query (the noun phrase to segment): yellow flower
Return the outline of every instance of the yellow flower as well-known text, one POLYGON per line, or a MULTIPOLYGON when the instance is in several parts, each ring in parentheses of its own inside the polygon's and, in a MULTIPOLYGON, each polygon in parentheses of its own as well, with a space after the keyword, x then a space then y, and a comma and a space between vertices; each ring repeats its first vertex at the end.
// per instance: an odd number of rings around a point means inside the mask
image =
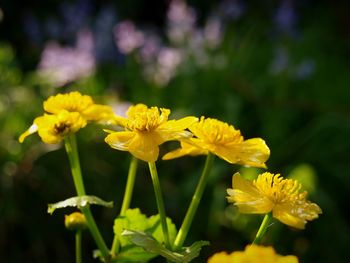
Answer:
POLYGON ((292 255, 283 256, 276 254, 275 250, 271 247, 267 247, 255 245, 248 245, 245 249, 245 251, 239 251, 233 252, 229 254, 225 252, 220 252, 215 254, 208 259, 207 263, 298 263, 298 258, 292 255))
POLYGON ((19 142, 22 143, 27 136, 37 132, 43 141, 50 144, 59 143, 66 135, 77 132, 81 128, 85 127, 88 122, 94 121, 98 122, 115 123, 117 118, 113 112, 111 107, 103 105, 95 104, 90 96, 82 95, 78 92, 72 92, 64 94, 59 94, 49 97, 43 104, 45 111, 52 114, 45 114, 42 116, 36 118, 28 130, 19 136, 19 142))
POLYGON ((267 172, 266 173, 260 174, 256 180, 252 181, 247 180, 241 177, 239 173, 234 174, 232 178, 232 189, 227 189, 228 197, 227 196, 228 201, 233 203, 238 206, 240 212, 244 213, 261 214, 272 212, 273 217, 285 224, 300 229, 304 229, 306 222, 318 218, 318 214, 322 213, 322 212, 318 205, 307 200, 306 201, 307 191, 300 192, 301 186, 297 181, 290 179, 284 179, 278 174, 275 175, 267 172))
POLYGON ((172 159, 186 155, 195 155, 208 154, 209 151, 230 163, 235 163, 249 166, 266 168, 265 162, 268 158, 270 154, 270 150, 265 143, 265 141, 260 138, 256 138, 245 140, 238 129, 237 131, 233 126, 215 119, 201 117, 200 121, 195 123, 188 128, 196 137, 184 140, 182 139, 181 148, 171 152, 163 156, 164 160, 172 159))
POLYGON ((26 137, 32 134, 37 132, 43 141, 48 144, 53 144, 58 143, 67 135, 74 133, 80 129, 86 126, 86 120, 77 112, 69 112, 65 110, 61 110, 57 115, 53 115, 45 114, 35 119, 33 125, 25 132, 19 137, 19 142, 23 142, 26 137))
POLYGON ((76 91, 64 94, 58 94, 54 96, 49 97, 44 103, 44 108, 46 112, 54 114, 58 114, 61 110, 65 110, 69 112, 77 112, 81 114, 83 118, 87 121, 102 121, 111 122, 114 120, 115 116, 111 107, 105 105, 95 104, 92 98, 87 95, 83 95, 76 91))
POLYGON ((147 162, 153 162, 157 160, 159 153, 159 145, 167 141, 191 137, 191 133, 185 130, 189 126, 198 120, 196 117, 186 117, 179 120, 167 120, 171 110, 154 107, 149 108, 143 104, 138 104, 129 108, 127 114, 127 118, 119 117, 117 122, 126 129, 123 131, 112 132, 104 140, 113 148, 124 151, 128 151, 137 158, 147 162))

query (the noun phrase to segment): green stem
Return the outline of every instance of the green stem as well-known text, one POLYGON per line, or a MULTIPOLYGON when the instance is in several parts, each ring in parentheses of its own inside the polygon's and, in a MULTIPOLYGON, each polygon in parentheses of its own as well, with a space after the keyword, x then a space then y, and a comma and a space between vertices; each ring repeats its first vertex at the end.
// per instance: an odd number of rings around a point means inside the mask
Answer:
POLYGON ((82 263, 82 232, 81 230, 77 230, 75 236, 76 255, 76 263, 82 263))
POLYGON ((134 187, 136 174, 137 171, 138 159, 132 156, 132 157, 129 168, 128 177, 125 191, 122 205, 120 213, 121 216, 125 215, 125 213, 129 208, 134 187))
POLYGON ((260 243, 266 232, 268 227, 269 227, 270 223, 272 220, 272 214, 271 212, 267 214, 266 214, 257 233, 255 238, 253 242, 253 244, 260 244, 260 243))
MULTIPOLYGON (((74 134, 66 137, 65 140, 65 146, 66 150, 69 160, 71 168, 73 179, 78 196, 85 195, 85 190, 82 177, 79 158, 77 147, 76 139, 74 134)), ((90 208, 87 206, 80 209, 86 218, 89 229, 97 246, 99 249, 103 258, 107 263, 109 259, 109 251, 99 231, 91 212, 90 208)))
POLYGON ((185 217, 181 226, 175 239, 174 246, 174 250, 177 250, 181 248, 185 240, 196 212, 202 196, 207 182, 208 176, 212 167, 214 159, 215 156, 213 154, 209 153, 207 156, 204 168, 202 172, 202 174, 197 186, 189 207, 186 213, 185 217))
POLYGON ((159 180, 157 171, 156 166, 154 162, 148 162, 149 166, 149 168, 152 179, 157 204, 158 210, 160 217, 165 244, 167 248, 171 248, 171 246, 169 238, 168 228, 166 220, 166 216, 162 194, 159 180))
POLYGON ((74 183, 78 196, 86 195, 82 177, 81 172, 81 170, 79 158, 77 147, 76 138, 74 134, 73 135, 67 136, 65 139, 65 147, 69 160, 71 168, 74 183))
MULTIPOLYGON (((120 216, 124 216, 126 212, 129 208, 134 187, 136 174, 137 171, 138 159, 132 156, 132 157, 129 168, 127 182, 120 214, 120 216)), ((113 256, 117 253, 119 249, 118 237, 115 233, 114 237, 111 250, 113 256)))

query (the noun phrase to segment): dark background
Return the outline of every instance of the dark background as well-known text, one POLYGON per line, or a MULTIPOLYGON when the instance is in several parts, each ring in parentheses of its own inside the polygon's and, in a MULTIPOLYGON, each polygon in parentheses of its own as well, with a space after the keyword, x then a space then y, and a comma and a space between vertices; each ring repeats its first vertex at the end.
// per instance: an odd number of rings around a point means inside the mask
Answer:
MULTIPOLYGON (((294 230, 277 222, 270 229, 264 244, 274 246, 279 254, 296 254, 302 262, 343 262, 347 258, 350 241, 349 207, 350 173, 349 165, 350 135, 350 42, 350 27, 349 4, 345 1, 300 1, 294 0, 272 1, 187 1, 192 10, 186 16, 189 20, 173 21, 166 15, 171 1, 0 1, 0 257, 2 262, 74 262, 74 235, 64 228, 63 219, 70 209, 59 210, 52 216, 46 213, 47 204, 68 198, 75 195, 67 158, 61 145, 44 145, 35 134, 20 145, 17 140, 18 136, 29 127, 35 117, 43 114, 42 103, 49 95, 73 90, 92 95, 97 102, 109 104, 120 110, 128 103, 142 103, 170 108, 174 118, 190 115, 214 117, 234 125, 247 138, 262 137, 271 148, 271 156, 267 163, 270 172, 277 173, 302 181, 309 194, 309 198, 324 210, 319 219, 308 223, 303 231, 294 230), (63 59, 59 67, 71 66, 74 70, 87 62, 76 54, 79 33, 89 31, 94 45, 86 51, 94 63, 92 71, 60 83, 40 74, 44 51, 53 41, 62 49, 71 49, 70 58, 59 55, 53 60, 63 59), (142 59, 142 44, 127 54, 117 45, 113 33, 116 25, 125 20, 131 21, 144 37, 157 36, 158 50, 149 61, 142 59), (212 47, 200 37, 213 16, 221 27, 217 42, 212 47), (176 43, 168 34, 172 26, 185 33, 185 39, 176 43), (172 54, 161 64, 161 54, 168 54, 172 54), (180 63, 175 61, 180 53, 180 63)), ((261 221, 261 216, 241 215, 225 201, 226 189, 231 187, 231 175, 239 170, 248 177, 254 178, 260 170, 230 165, 217 158, 186 245, 200 239, 210 241, 212 246, 204 248, 196 262, 204 262, 214 252, 241 250, 250 243, 261 221)), ((87 192, 114 202, 113 209, 94 207, 92 209, 106 242, 111 244, 113 220, 120 210, 130 156, 126 153, 113 150, 103 140, 105 134, 99 125, 91 125, 79 132, 78 139, 81 160, 87 192)), ((157 162, 167 213, 179 228, 204 163, 205 157, 185 157, 177 160, 157 162)), ((132 207, 139 207, 148 216, 156 213, 154 194, 146 165, 142 164, 138 171, 132 207)), ((84 233, 84 262, 94 262, 90 253, 95 247, 89 235, 84 233)), ((162 148, 162 154, 175 147, 174 143, 167 143, 162 148)), ((153 262, 164 262, 159 257, 153 262)))

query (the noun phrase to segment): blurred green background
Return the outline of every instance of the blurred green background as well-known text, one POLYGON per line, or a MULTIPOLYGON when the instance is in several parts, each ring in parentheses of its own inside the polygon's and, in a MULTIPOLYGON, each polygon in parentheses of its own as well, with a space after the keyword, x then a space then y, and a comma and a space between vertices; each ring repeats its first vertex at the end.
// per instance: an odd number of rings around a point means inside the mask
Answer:
MULTIPOLYGON (((43 113, 42 103, 48 96, 61 92, 76 90, 93 96, 96 102, 112 105, 117 113, 122 114, 132 102, 171 108, 173 118, 191 115, 217 118, 232 124, 244 134, 245 138, 262 137, 271 148, 271 156, 267 163, 269 171, 300 180, 309 192, 309 198, 324 210, 320 218, 307 224, 305 230, 297 231, 277 222, 270 229, 264 244, 272 244, 279 253, 297 255, 301 262, 345 262, 350 242, 350 212, 348 203, 350 187, 349 153, 350 147, 350 26, 349 5, 347 1, 277 0, 249 1, 240 0, 204 1, 98 1, 94 0, 58 1, 15 1, 3 0, 0 6, 0 262, 74 262, 74 235, 64 229, 63 218, 71 209, 59 210, 52 217, 46 212, 47 204, 68 198, 75 195, 67 159, 62 145, 44 145, 36 135, 29 137, 22 145, 17 142, 18 136, 31 125, 33 119, 43 113)), ((231 174, 240 170, 246 177, 255 178, 259 170, 230 165, 217 158, 206 190, 186 244, 201 239, 210 241, 212 246, 204 248, 196 262, 205 262, 210 255, 218 251, 242 250, 253 238, 262 218, 254 215, 240 215, 234 207, 226 202, 226 189, 231 187, 231 174)), ((79 149, 87 192, 114 202, 114 209, 92 207, 102 233, 109 245, 112 241, 112 226, 121 204, 130 157, 127 153, 113 150, 103 141, 105 134, 99 125, 90 125, 78 133, 79 149)), ((185 157, 177 160, 158 162, 159 172, 167 213, 179 228, 204 163, 205 157, 185 157)), ((147 166, 142 164, 138 171, 132 207, 139 207, 148 216, 156 213, 155 199, 147 166)), ((95 262, 90 255, 95 246, 86 232, 84 238, 84 262, 95 262)), ((162 154, 175 147, 176 143, 167 143, 162 148, 162 154)), ((152 262, 164 262, 159 257, 152 262)))

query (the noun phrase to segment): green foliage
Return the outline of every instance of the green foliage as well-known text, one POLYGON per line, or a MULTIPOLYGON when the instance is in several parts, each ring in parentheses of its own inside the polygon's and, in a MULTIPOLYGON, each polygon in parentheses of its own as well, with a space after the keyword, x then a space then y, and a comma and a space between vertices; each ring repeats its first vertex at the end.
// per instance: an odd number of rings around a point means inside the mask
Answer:
MULTIPOLYGON (((138 207, 134 209, 128 209, 125 214, 125 216, 120 216, 115 219, 114 228, 114 233, 117 235, 119 244, 120 244, 121 248, 119 252, 116 257, 117 262, 134 262, 147 261, 157 256, 158 255, 151 251, 146 251, 138 245, 131 242, 129 238, 123 234, 124 229, 130 230, 139 231, 147 233, 152 236, 155 241, 159 244, 162 244, 164 241, 160 220, 159 214, 147 218, 144 214, 143 215, 138 207)), ((173 242, 177 233, 175 225, 172 222, 170 218, 167 218, 167 222, 168 226, 170 243, 173 242)))
POLYGON ((138 231, 128 230, 124 230, 122 233, 123 236, 130 238, 131 242, 138 246, 143 247, 147 252, 158 254, 164 257, 168 260, 172 262, 179 263, 187 263, 199 255, 199 253, 202 247, 209 245, 209 241, 198 241, 193 244, 189 247, 184 248, 177 252, 173 252, 165 247, 161 244, 150 234, 138 231))
POLYGON ((48 208, 47 213, 51 214, 57 209, 68 207, 76 207, 78 208, 85 207, 92 204, 104 206, 109 208, 113 207, 113 202, 107 202, 103 200, 98 197, 89 195, 84 195, 86 196, 80 196, 72 197, 62 201, 52 204, 48 204, 48 208))

